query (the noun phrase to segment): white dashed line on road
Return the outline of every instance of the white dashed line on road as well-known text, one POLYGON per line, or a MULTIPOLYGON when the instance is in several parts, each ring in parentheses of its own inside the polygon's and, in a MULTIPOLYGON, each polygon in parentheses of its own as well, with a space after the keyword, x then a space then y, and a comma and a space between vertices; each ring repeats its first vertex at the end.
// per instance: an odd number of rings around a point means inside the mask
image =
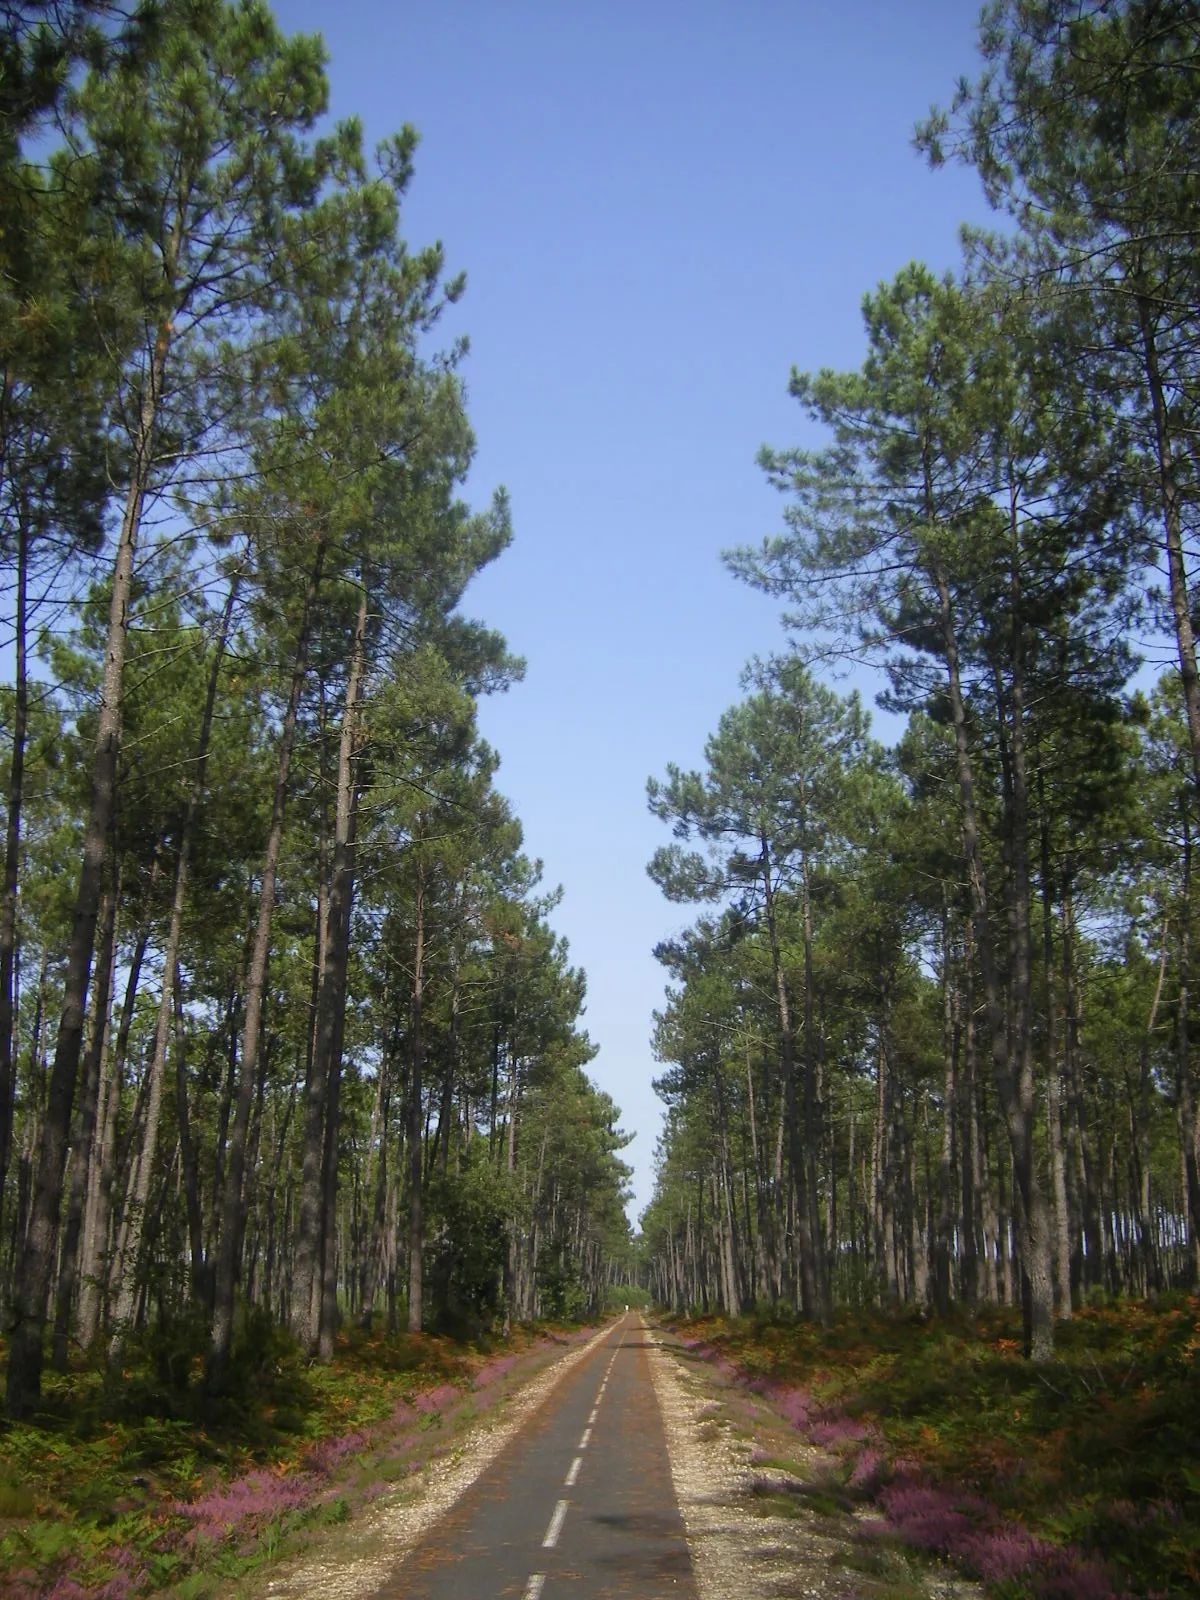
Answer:
POLYGON ((557 1543, 569 1505, 569 1500, 562 1499, 557 1502, 549 1527, 542 1542, 543 1548, 554 1548, 557 1543))

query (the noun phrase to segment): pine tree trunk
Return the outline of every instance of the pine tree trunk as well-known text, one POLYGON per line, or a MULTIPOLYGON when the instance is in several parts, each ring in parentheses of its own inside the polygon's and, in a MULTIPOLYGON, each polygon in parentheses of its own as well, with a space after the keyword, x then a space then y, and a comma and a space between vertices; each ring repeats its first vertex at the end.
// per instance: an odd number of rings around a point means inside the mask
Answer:
POLYGON ((962 1300, 969 1306, 976 1306, 981 1294, 979 1262, 983 1240, 981 1201, 981 1149, 976 1071, 976 1048, 974 1022, 973 943, 973 920, 969 914, 965 917, 959 1026, 963 1042, 963 1079, 960 1095, 966 1120, 961 1161, 961 1248, 960 1270, 962 1300))
POLYGON ((952 957, 949 908, 944 902, 942 938, 942 979, 944 1080, 942 1146, 939 1166, 938 1199, 939 1204, 934 1277, 934 1301, 939 1315, 945 1317, 949 1311, 952 1292, 952 1266, 954 1250, 955 1210, 954 1178, 956 1162, 957 1088, 957 1062, 958 1044, 952 974, 952 957))
POLYGON ((1056 1309, 1059 1316, 1069 1318, 1072 1312, 1071 1255, 1071 1215, 1068 1201, 1062 1109, 1062 1077, 1057 1044, 1057 1012, 1054 976, 1053 945, 1052 876, 1049 825, 1042 776, 1038 775, 1041 857, 1043 961, 1046 1012, 1045 1041, 1047 1088, 1047 1115, 1054 1208, 1054 1256, 1056 1287, 1056 1309))
MULTIPOLYGON (((439 1110, 437 1136, 437 1158, 443 1180, 446 1176, 451 1138, 451 1126, 454 1110, 454 1097, 459 1065, 460 1033, 460 1006, 461 1002, 459 968, 460 960, 457 937, 451 939, 449 955, 450 979, 448 1056, 439 1110)), ((465 902, 466 884, 464 880, 462 894, 465 902)))
POLYGON ((40 1127, 45 1074, 45 1050, 48 949, 43 947, 36 996, 28 1068, 30 1088, 22 1137, 22 1145, 18 1166, 18 1190, 16 1211, 11 1220, 11 1241, 10 1256, 6 1279, 10 1296, 14 1293, 16 1271, 27 1226, 32 1185, 32 1168, 40 1127))
POLYGON ((239 1017, 239 989, 233 985, 225 1009, 221 1033, 227 1057, 220 1078, 208 1213, 208 1241, 205 1253, 205 1287, 210 1316, 215 1302, 215 1259, 218 1247, 225 1192, 225 1173, 229 1127, 237 1075, 237 1047, 240 1028, 239 1017))
MULTIPOLYGON (((813 937, 808 854, 804 849, 801 853, 801 904, 805 975, 803 1018, 804 1045, 803 1140, 804 1201, 806 1206, 807 1234, 812 1256, 812 1275, 816 1317, 828 1324, 832 1312, 820 1221, 817 1155, 821 1141, 819 1098, 817 1094, 813 1004, 814 992, 813 937)), ((802 802, 806 799, 803 774, 800 781, 802 802)))
POLYGON ((885 983, 880 1005, 875 1102, 873 1125, 871 1180, 872 1253, 878 1303, 884 1307, 893 1300, 893 1286, 887 1247, 887 1223, 889 1150, 890 1144, 889 1125, 891 1090, 889 1079, 890 1057, 889 1039, 890 1023, 890 1000, 885 983))
POLYGON ((181 970, 177 962, 174 974, 173 997, 175 1048, 175 1094, 180 1160, 183 1178, 189 1242, 190 1264, 188 1291, 193 1303, 199 1304, 203 1293, 204 1269, 203 1217, 201 1207, 197 1158, 191 1128, 183 1015, 183 983, 181 970))
POLYGON ((59 1268, 52 1350, 52 1364, 59 1373, 67 1372, 71 1316, 77 1287, 81 1235, 92 1168, 100 1083, 107 1050, 117 929, 117 911, 120 897, 119 866, 114 866, 114 881, 106 888, 100 919, 101 933, 95 985, 91 1037, 85 1061, 82 1089, 73 1136, 68 1201, 59 1268))
POLYGON ((422 1032, 425 932, 425 886, 423 865, 418 864, 415 903, 415 942, 409 1030, 410 1076, 408 1104, 408 1170, 409 1192, 408 1245, 408 1332, 421 1333, 423 1322, 423 1256, 424 1234, 423 1202, 422 1096, 423 1041, 422 1032))
POLYGON ((1014 960, 1012 978, 1014 1027, 1009 1034, 1009 1058, 1015 1070, 1015 1102, 1001 1094, 1013 1157, 1014 1178, 1019 1189, 1019 1204, 1014 1208, 1021 1222, 1018 1240, 1022 1280, 1026 1355, 1038 1360, 1049 1359, 1053 1352, 1055 1303, 1050 1210, 1037 1174, 1035 1140, 1031 854, 1025 718, 1024 617, 1015 487, 1010 489, 1011 562, 1010 589, 1012 612, 1010 657, 1011 693, 1012 813, 1010 831, 1015 921, 1014 960))
POLYGON ((91 797, 65 973, 63 1004, 47 1096, 31 1212, 13 1304, 7 1382, 7 1410, 14 1419, 30 1415, 40 1399, 46 1307, 55 1265, 55 1248, 72 1111, 79 1073, 84 1021, 102 887, 103 868, 115 798, 122 704, 122 688, 134 562, 144 499, 150 478, 156 415, 170 331, 165 325, 157 336, 133 442, 131 473, 114 564, 103 678, 92 767, 91 797))
POLYGON ((1069 875, 1063 886, 1062 913, 1062 963, 1065 1007, 1064 1054, 1068 1093, 1068 1110, 1074 1130, 1079 1167, 1079 1183, 1082 1193, 1082 1217, 1086 1253, 1081 1255, 1078 1275, 1084 1288, 1101 1287, 1104 1280, 1104 1248, 1102 1214, 1097 1167, 1094 1157, 1084 1101, 1079 1047, 1080 1003, 1075 963, 1075 928, 1072 885, 1069 875))
POLYGON ((816 1242, 811 1235, 811 1216, 806 1183, 806 1155, 797 1104, 795 1045, 788 990, 778 934, 771 856, 767 840, 764 835, 760 840, 766 919, 780 1029, 780 1050, 784 1092, 784 1110, 787 1126, 792 1190, 796 1197, 795 1210, 797 1249, 796 1267, 798 1271, 801 1309, 806 1317, 817 1319, 822 1315, 823 1301, 815 1256, 816 1242))
POLYGON ((752 1067, 750 1034, 748 1028, 745 1037, 745 1060, 748 1120, 754 1181, 755 1209, 754 1257, 755 1275, 754 1300, 764 1302, 769 1296, 769 1270, 767 1256, 768 1214, 763 1191, 763 1177, 756 1118, 754 1077, 752 1067))
POLYGON ((372 1324, 375 1302, 384 1267, 384 1235, 388 1182, 388 1149, 391 1099, 391 1044, 389 1039, 382 1053, 379 1066, 371 1148, 372 1166, 369 1162, 365 1187, 365 1202, 371 1207, 360 1292, 363 1325, 369 1331, 372 1324))
POLYGON ((731 1198, 731 1169, 732 1161, 728 1113, 719 1044, 714 1040, 712 1051, 712 1065, 718 1127, 718 1143, 720 1163, 719 1178, 722 1212, 722 1243, 726 1284, 725 1303, 729 1315, 736 1316, 741 1313, 741 1297, 735 1256, 737 1249, 735 1216, 731 1198))
POLYGON ((1194 780, 1200 791, 1200 673, 1197 668, 1191 601, 1183 550, 1181 505, 1172 445, 1171 424, 1161 375, 1151 301, 1143 291, 1135 290, 1145 370, 1153 415, 1171 608, 1175 627, 1194 780))
POLYGON ((115 1039, 102 1064, 101 1094, 97 1124, 98 1161, 93 1161, 85 1213, 78 1316, 78 1338, 83 1349, 90 1349, 99 1331, 109 1273, 108 1253, 112 1198, 118 1163, 117 1131, 124 1063, 142 966, 149 937, 149 914, 157 874, 158 854, 156 850, 140 928, 131 960, 115 1039))
POLYGON ((0 907, 0 1223, 2 1227, 3 1201, 12 1148, 15 1082, 15 978, 17 943, 17 904, 20 851, 20 828, 23 798, 28 695, 26 641, 29 544, 25 517, 18 517, 16 596, 14 624, 15 674, 12 737, 7 804, 4 877, 0 907))
POLYGON ((1014 797, 1010 831, 1017 911, 1016 968, 1013 977, 1016 1038, 1009 1037, 990 920, 988 891, 977 822, 973 772, 959 672, 959 658, 950 593, 945 580, 938 573, 942 633, 952 719, 954 727, 961 812, 993 1067, 1021 1194, 1024 1231, 1022 1258, 1029 1280, 1027 1351, 1032 1360, 1047 1360, 1053 1354, 1054 1312, 1047 1209, 1034 1164, 1032 1046, 1028 925, 1028 841, 1020 694, 1014 674, 1013 709, 1014 797))
POLYGON ((1182 881, 1180 904, 1179 966, 1180 970, 1176 1026, 1176 1078, 1187 1214, 1189 1263, 1188 1276, 1193 1286, 1200 1283, 1200 1162, 1198 1158, 1196 1101, 1191 1062, 1189 1036, 1192 847, 1189 807, 1186 800, 1181 806, 1183 828, 1182 881))
POLYGON ((194 770, 181 821, 163 971, 149 1071, 146 1114, 140 1153, 131 1170, 114 1272, 117 1294, 109 1350, 109 1361, 118 1363, 135 1307, 137 1290, 141 1280, 143 1236, 157 1145, 172 1017, 175 977, 178 965, 195 817, 204 795, 206 768, 220 674, 239 583, 236 576, 230 584, 208 681, 194 770))
POLYGON ((365 662, 368 585, 362 583, 339 739, 334 845, 311 1070, 306 1085, 300 1212, 296 1251, 293 1333, 308 1351, 318 1343, 323 1322, 324 1280, 322 1238, 332 1254, 331 1237, 322 1220, 329 1209, 326 1196, 331 1183, 336 1196, 336 1137, 329 1136, 337 1121, 336 1105, 341 1066, 340 1042, 345 1009, 350 927, 354 882, 354 823, 356 796, 357 719, 365 662), (332 1143, 332 1177, 330 1171, 329 1147, 332 1143))
POLYGON ((248 970, 240 1069, 231 1135, 228 1143, 220 1238, 217 1245, 212 1329, 205 1384, 210 1394, 220 1394, 225 1387, 232 1344, 236 1288, 244 1222, 243 1187, 250 1120, 255 1094, 275 889, 299 704, 306 675, 314 607, 324 567, 326 540, 323 530, 319 535, 304 598, 288 700, 281 728, 271 817, 259 897, 259 905, 248 970))
POLYGON ((1158 1259, 1154 1241, 1154 1228, 1151 1207, 1150 1141, 1149 1114, 1151 1083, 1151 1046, 1159 1009, 1167 964, 1169 918, 1164 920, 1157 980, 1146 1032, 1141 1043, 1138 1103, 1136 1116, 1130 1099, 1132 1144, 1131 1151, 1136 1179, 1135 1195, 1137 1206, 1138 1246, 1145 1293, 1161 1288, 1158 1259))

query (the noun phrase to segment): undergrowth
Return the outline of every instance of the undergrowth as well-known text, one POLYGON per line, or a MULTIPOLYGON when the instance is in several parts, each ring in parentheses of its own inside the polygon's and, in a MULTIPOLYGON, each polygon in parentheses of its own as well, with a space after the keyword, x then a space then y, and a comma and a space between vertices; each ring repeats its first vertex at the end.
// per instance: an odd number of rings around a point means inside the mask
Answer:
POLYGON ((494 1403, 504 1376, 524 1354, 569 1331, 543 1324, 514 1329, 508 1340, 460 1342, 438 1337, 355 1330, 339 1338, 333 1365, 308 1364, 286 1333, 254 1317, 242 1330, 229 1393, 218 1406, 206 1401, 201 1385, 200 1339, 193 1350, 178 1330, 167 1360, 161 1347, 133 1347, 121 1371, 83 1365, 62 1376, 46 1372, 43 1409, 31 1423, 0 1422, 0 1592, 17 1600, 115 1600, 167 1590, 182 1600, 198 1600, 279 1556, 296 1535, 341 1521, 367 1499, 392 1490, 436 1451, 439 1435, 494 1403))
POLYGON ((829 1329, 774 1317, 692 1318, 677 1325, 686 1342, 713 1356, 768 1396, 808 1438, 841 1458, 841 1482, 885 1511, 890 1527, 915 1545, 957 1560, 1003 1597, 1193 1596, 1200 1592, 1200 1301, 1179 1294, 1088 1309, 1057 1325, 1055 1360, 1038 1366, 1022 1359, 1019 1314, 997 1309, 945 1320, 843 1314, 829 1329))

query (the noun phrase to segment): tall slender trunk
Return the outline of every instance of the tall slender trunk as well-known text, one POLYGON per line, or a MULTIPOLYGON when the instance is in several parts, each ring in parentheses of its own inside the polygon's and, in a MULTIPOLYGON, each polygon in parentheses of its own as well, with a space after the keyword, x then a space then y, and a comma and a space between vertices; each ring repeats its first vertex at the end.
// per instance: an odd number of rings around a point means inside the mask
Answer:
POLYGON ((952 946, 949 909, 943 889, 942 976, 944 1086, 942 1143, 938 1187, 938 1220, 935 1257, 934 1294, 936 1308, 941 1317, 948 1314, 952 1294, 952 1263, 954 1251, 955 1208, 954 1179, 956 1156, 958 1035, 952 969, 952 946))
POLYGON ((736 1258, 737 1252, 736 1216, 731 1200, 731 1148, 728 1111, 719 1042, 714 1040, 711 1052, 713 1082, 717 1113, 719 1157, 719 1172, 721 1244, 725 1282, 725 1304, 729 1315, 736 1316, 741 1313, 741 1295, 736 1258))
POLYGON ((6 1281, 11 1291, 28 1221, 29 1203, 32 1186, 32 1161, 40 1126, 45 1073, 46 1006, 49 950, 43 945, 35 1001, 28 1064, 30 1091, 24 1123, 21 1150, 18 1165, 18 1189, 16 1210, 10 1221, 11 1244, 6 1281))
POLYGON ((171 329, 165 323, 157 333, 132 444, 130 479, 115 556, 102 685, 93 758, 90 805, 64 980, 64 997, 48 1091, 30 1220, 12 1307, 13 1320, 7 1378, 7 1410, 12 1417, 26 1417, 40 1400, 46 1306, 54 1268, 55 1245, 71 1117, 78 1077, 86 1005, 102 887, 103 867, 115 797, 122 708, 122 688, 134 562, 144 501, 152 469, 156 417, 171 329))
POLYGON ((233 1126, 228 1146, 220 1239, 217 1246, 212 1329, 205 1384, 210 1393, 220 1393, 225 1386, 233 1335, 235 1296, 244 1217, 243 1190, 248 1132, 255 1093, 275 889, 299 704, 306 675, 314 607, 321 580, 326 552, 326 535, 320 530, 307 583, 297 640, 289 695, 280 734, 271 817, 261 883, 258 912, 248 968, 244 1024, 233 1126))
POLYGON ((358 798, 357 782, 349 774, 349 814, 343 863, 339 865, 335 856, 335 873, 346 878, 341 892, 331 896, 331 919, 337 944, 331 951, 331 970, 337 989, 334 998, 334 1027, 328 1076, 327 1110, 322 1169, 323 1206, 318 1355, 324 1363, 332 1362, 338 1317, 337 1297, 338 1255, 335 1245, 337 1207, 341 1077, 353 892, 358 798))
MULTIPOLYGON (((944 656, 955 739, 963 838, 965 844, 993 1068, 1012 1151, 1015 1171, 1022 1190, 1023 1256, 1030 1283, 1027 1336, 1028 1354, 1035 1360, 1048 1360, 1054 1351, 1053 1292, 1046 1205, 1034 1164, 1031 1030, 1027 1014, 1029 991, 1027 924, 1018 928, 1018 971, 1014 974, 1019 1036, 1010 1041, 990 919, 988 892, 976 811, 973 771, 959 671, 959 654, 949 587, 940 572, 935 574, 939 594, 944 656)), ((1021 921, 1028 913, 1028 853, 1022 753, 1022 765, 1012 824, 1014 867, 1019 876, 1016 892, 1021 921)), ((1014 702, 1014 746, 1020 707, 1014 702)))
POLYGON ((101 933, 92 1012, 92 1027, 72 1147, 68 1202, 60 1259, 52 1350, 52 1364, 59 1373, 67 1370, 71 1315, 77 1286, 81 1236, 92 1167, 100 1082, 107 1049, 120 891, 119 865, 114 863, 113 878, 105 892, 100 921, 101 933))
POLYGON ((323 1227, 330 1168, 329 1147, 332 1143, 332 1182, 336 1192, 336 1137, 328 1137, 337 1120, 336 1106, 341 1064, 341 1036, 345 1010, 350 927, 354 882, 354 823, 356 807, 357 719, 365 662, 368 589, 362 582, 339 739, 334 843, 312 1062, 305 1091, 305 1119, 299 1223, 294 1280, 293 1332, 308 1350, 319 1340, 322 1320, 322 1235, 327 1249, 333 1250, 329 1232, 323 1227))
POLYGON ((763 1302, 769 1294, 766 1249, 768 1225, 763 1189, 763 1177, 758 1136, 755 1105, 755 1087, 752 1067, 750 1031, 747 1026, 744 1043, 748 1118, 755 1193, 755 1231, 754 1236, 755 1284, 754 1299, 763 1302))
POLYGON ((1016 487, 1010 475, 1010 521, 1011 543, 1010 592, 1012 619, 1010 631, 1012 810, 1010 831, 1015 922, 1014 960, 1011 978, 1014 1026, 1009 1035, 1009 1052, 1015 1074, 1016 1105, 1005 1105, 1020 1203, 1014 1207, 1020 1222, 1019 1242, 1026 1355, 1047 1360, 1053 1351, 1055 1302, 1050 1210, 1037 1173, 1034 1139, 1035 1105, 1032 978, 1032 912, 1027 741, 1025 725, 1025 621, 1016 487))
POLYGON ((373 1137, 371 1151, 374 1167, 369 1162, 365 1187, 365 1201, 371 1208, 367 1247, 365 1251, 360 1296, 363 1325, 369 1330, 373 1320, 374 1304, 383 1270, 385 1243, 384 1233, 389 1172, 387 1156, 388 1152, 391 1098, 391 1064, 392 1046, 390 1038, 385 1044, 379 1065, 375 1111, 373 1117, 373 1132, 378 1134, 377 1140, 373 1137))
POLYGON ((450 1017, 448 1058, 442 1088, 438 1117, 437 1140, 437 1161, 442 1177, 446 1177, 454 1116, 455 1092, 459 1054, 460 1012, 460 991, 457 958, 452 952, 450 976, 450 1017))
POLYGON ((8 790, 3 889, 0 901, 0 1220, 12 1145, 15 1081, 15 976, 17 941, 17 904, 27 716, 27 665, 26 642, 29 545, 27 521, 22 514, 18 521, 16 605, 14 623, 15 676, 11 758, 8 790))
POLYGON ((763 836, 760 841, 766 917, 780 1028, 780 1050, 792 1185, 798 1197, 795 1209, 799 1282, 801 1307, 806 1317, 817 1318, 822 1315, 823 1304, 815 1256, 818 1243, 812 1236, 810 1225, 811 1216, 805 1178, 805 1149, 797 1108, 795 1043, 787 981, 783 965, 777 922, 772 860, 767 838, 763 836))
POLYGON ((181 1171, 184 1185, 190 1256, 189 1291, 193 1301, 198 1305, 203 1291, 204 1267, 203 1217, 201 1208, 197 1156, 192 1136, 187 1077, 187 1063, 183 1019, 183 982, 181 970, 177 962, 174 974, 173 989, 175 1080, 175 1094, 181 1171))
POLYGON ((423 1249, 424 1239, 422 1121, 422 1059, 423 1051, 422 1018, 424 981, 425 927, 425 881, 423 864, 418 863, 415 903, 415 943, 409 1031, 410 1073, 408 1112, 408 1166, 409 1188, 408 1253, 408 1331, 416 1333, 422 1332, 423 1249))
POLYGON ((131 1168, 114 1271, 117 1294, 109 1352, 110 1360, 118 1360, 133 1316, 139 1284, 146 1212, 156 1154, 173 1005, 195 819, 204 794, 207 763, 220 673, 240 580, 235 576, 230 583, 208 680, 195 764, 181 822, 160 994, 149 1071, 146 1114, 140 1153, 131 1168))
POLYGON ((877 1295, 880 1304, 887 1305, 894 1297, 894 1285, 887 1242, 890 1151, 889 1117, 892 1093, 890 1080, 890 995, 885 981, 881 996, 879 1017, 875 1109, 873 1125, 871 1181, 872 1223, 872 1253, 877 1295))
POLYGON ((1069 871, 1064 878, 1062 893, 1062 964, 1065 1012, 1064 1023, 1064 1063, 1066 1074, 1070 1123, 1074 1133, 1082 1201, 1081 1209, 1086 1253, 1080 1253, 1078 1268, 1073 1266, 1073 1276, 1079 1279, 1081 1287, 1091 1288, 1103 1283, 1104 1267, 1103 1229, 1098 1177, 1084 1102, 1079 1042, 1081 1018, 1079 989, 1075 964, 1076 944, 1072 877, 1069 871))
POLYGON ((115 1040, 102 1061, 101 1092, 97 1124, 99 1159, 92 1163, 85 1213, 78 1316, 78 1338, 82 1348, 90 1349, 99 1329, 109 1274, 107 1260, 112 1198, 118 1163, 117 1132, 124 1064, 141 970, 149 937, 150 915, 159 862, 156 850, 145 899, 140 929, 133 948, 115 1040))
POLYGON ((1181 803, 1183 835, 1179 949, 1179 988, 1176 1023, 1176 1073, 1188 1227, 1189 1275, 1193 1285, 1200 1283, 1200 1162, 1198 1158, 1195 1090, 1191 1064, 1189 1028, 1191 918, 1192 836, 1188 796, 1181 803))
POLYGON ((974 1307, 980 1296, 979 1265, 982 1233, 981 1220, 980 1170, 981 1166, 978 1101, 976 1089, 976 1050, 974 1020, 973 920, 969 912, 964 920, 962 951, 962 978, 955 997, 959 1008, 957 1024, 962 1040, 963 1071, 959 1094, 965 1120, 961 1157, 961 1226, 960 1271, 961 1296, 965 1304, 974 1307))
MULTIPOLYGON (((802 930, 804 953, 805 985, 803 1013, 804 1062, 803 1111, 803 1144, 804 1196, 807 1213, 807 1231, 812 1253, 812 1270, 817 1314, 822 1322, 828 1322, 832 1312, 820 1221, 817 1155, 821 1143, 820 1106, 816 1081, 817 1069, 814 1032, 814 993, 813 930, 810 887, 810 867, 807 849, 802 849, 800 863, 802 930)), ((802 803, 806 803, 806 785, 802 775, 800 785, 802 803)))
POLYGON ((1143 357, 1153 416, 1171 609, 1174 621, 1192 763, 1193 776, 1200 791, 1200 673, 1197 668, 1191 601, 1185 564, 1182 537, 1182 513, 1171 436, 1171 423, 1161 374, 1152 304, 1145 292, 1138 288, 1135 293, 1143 350, 1143 357))
POLYGON ((1068 1200, 1062 1106, 1062 1074, 1058 1055, 1057 1018, 1053 953, 1053 884, 1049 822, 1043 777, 1039 771, 1038 781, 1042 903, 1043 971, 1045 994, 1045 1040, 1047 1091, 1047 1117, 1050 1151, 1054 1222, 1053 1247, 1056 1283, 1056 1309, 1059 1316, 1067 1318, 1072 1314, 1071 1253, 1071 1216, 1068 1200))
POLYGON ((1161 999, 1167 963, 1170 917, 1164 919, 1156 986, 1146 1030, 1141 1043, 1138 1103, 1135 1115, 1132 1092, 1129 1096, 1131 1120, 1131 1153, 1135 1185, 1132 1197, 1137 1208, 1138 1247, 1144 1282, 1143 1293, 1160 1287, 1157 1253, 1155 1249, 1151 1197, 1149 1108, 1151 1085, 1151 1046, 1161 999))

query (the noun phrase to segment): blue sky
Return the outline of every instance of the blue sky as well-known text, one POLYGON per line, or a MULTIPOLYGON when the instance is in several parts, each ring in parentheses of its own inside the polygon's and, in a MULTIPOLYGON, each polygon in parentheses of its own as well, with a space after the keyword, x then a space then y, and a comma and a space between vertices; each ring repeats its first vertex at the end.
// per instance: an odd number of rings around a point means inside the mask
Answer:
POLYGON ((529 662, 526 682, 482 708, 482 729, 503 756, 498 782, 524 821, 528 847, 567 893, 554 919, 589 978, 587 1027, 601 1048, 591 1072, 623 1109, 638 1210, 649 1199, 659 1113, 648 1033, 664 987, 652 946, 689 920, 650 884, 644 865, 665 834, 645 810, 645 781, 672 760, 695 766, 722 710, 737 697, 744 660, 782 645, 776 608, 726 575, 719 550, 775 531, 781 506, 754 463, 759 445, 799 442, 802 418, 785 391, 790 367, 855 366, 862 358, 861 295, 915 257, 941 269, 957 262, 959 223, 987 219, 977 180, 957 168, 932 174, 910 146, 913 123, 976 67, 974 0, 916 0, 718 4, 710 0, 540 4, 525 0, 450 0, 423 6, 276 0, 283 27, 322 31, 330 51, 334 115, 359 114, 372 141, 408 121, 422 134, 404 233, 416 246, 441 238, 450 270, 466 270, 469 290, 446 330, 471 336, 466 373, 479 450, 468 491, 481 504, 499 482, 512 494, 515 545, 469 592, 466 609, 502 630, 529 662))

